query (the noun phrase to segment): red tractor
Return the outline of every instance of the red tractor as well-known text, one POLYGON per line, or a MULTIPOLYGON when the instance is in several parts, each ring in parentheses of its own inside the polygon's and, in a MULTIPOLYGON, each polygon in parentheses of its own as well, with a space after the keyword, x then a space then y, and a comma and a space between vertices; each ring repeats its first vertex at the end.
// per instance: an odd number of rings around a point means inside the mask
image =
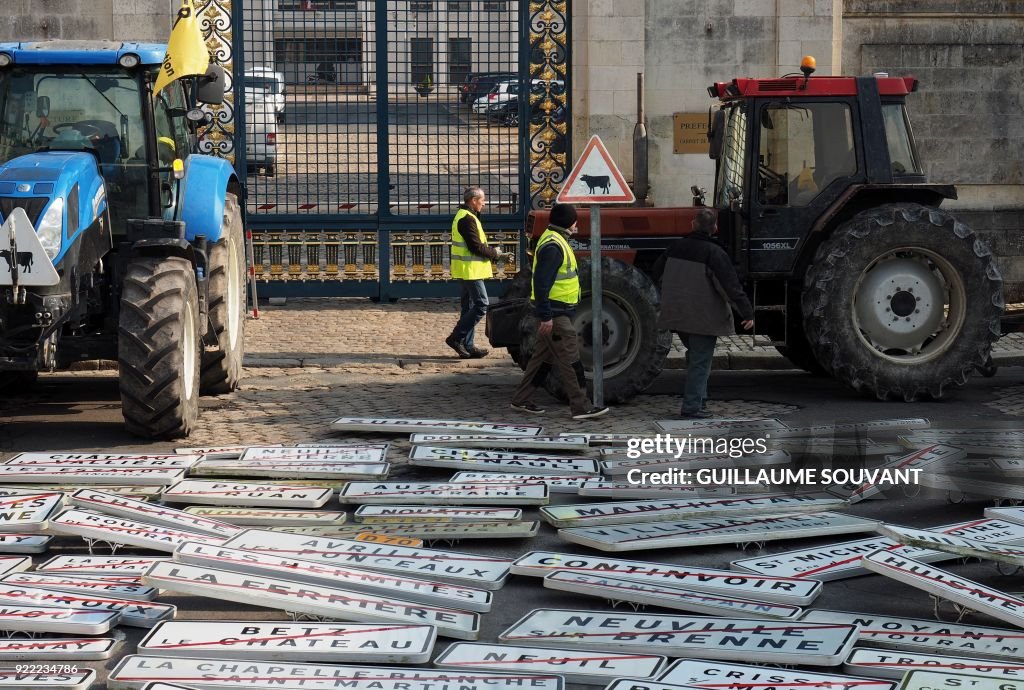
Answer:
MULTIPOLYGON (((1003 304, 1002 281, 988 246, 940 205, 957 194, 954 186, 927 182, 904 103, 917 87, 917 79, 880 74, 868 77, 812 77, 809 65, 802 75, 715 83, 707 90, 719 103, 709 119, 710 157, 716 161, 716 182, 709 205, 718 210, 720 238, 744 279, 756 311, 756 332, 799 367, 833 376, 858 391, 882 399, 914 400, 940 397, 950 388, 962 385, 973 371, 991 369, 990 346, 999 336, 1003 304)), ((648 276, 654 261, 673 238, 687 233, 695 208, 661 209, 623 208, 602 211, 605 391, 609 402, 623 402, 645 389, 661 371, 672 336, 655 328, 659 293, 648 276)), ((528 307, 529 271, 522 271, 487 319, 491 345, 507 349, 524 366, 536 328, 528 307)), ((577 319, 587 365, 592 345, 589 302, 589 266, 580 268, 584 295, 577 319)), ((581 259, 587 257, 589 217, 582 212, 578 248, 581 259)), ((534 239, 545 227, 547 213, 539 210, 527 218, 534 239)), ((702 191, 694 188, 696 206, 704 203, 702 191)))

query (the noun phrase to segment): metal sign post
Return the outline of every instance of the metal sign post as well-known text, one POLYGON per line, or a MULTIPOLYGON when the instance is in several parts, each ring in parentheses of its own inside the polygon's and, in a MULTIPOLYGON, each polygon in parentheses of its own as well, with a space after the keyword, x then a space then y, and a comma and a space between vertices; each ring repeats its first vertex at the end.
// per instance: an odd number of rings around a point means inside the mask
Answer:
POLYGON ((603 332, 601 254, 601 228, 600 205, 611 203, 635 203, 635 196, 599 137, 594 134, 574 166, 557 198, 558 203, 577 204, 588 203, 590 216, 592 364, 593 380, 593 404, 599 408, 604 406, 603 365, 603 332))
POLYGON ((593 404, 600 409, 604 404, 603 375, 603 302, 601 259, 601 229, 600 206, 593 203, 590 207, 591 229, 591 294, 593 394, 593 404))

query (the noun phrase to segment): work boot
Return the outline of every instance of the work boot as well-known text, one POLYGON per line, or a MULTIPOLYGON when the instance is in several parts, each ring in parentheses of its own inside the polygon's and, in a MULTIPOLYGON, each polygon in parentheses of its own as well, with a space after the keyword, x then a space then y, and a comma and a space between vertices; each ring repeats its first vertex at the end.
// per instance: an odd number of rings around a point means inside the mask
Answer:
POLYGON ((473 348, 468 350, 468 351, 472 358, 477 359, 485 357, 489 354, 489 350, 481 348, 473 347, 473 348))
POLYGON ((445 339, 445 344, 455 351, 461 359, 468 359, 473 356, 466 348, 463 343, 456 340, 454 334, 445 339))

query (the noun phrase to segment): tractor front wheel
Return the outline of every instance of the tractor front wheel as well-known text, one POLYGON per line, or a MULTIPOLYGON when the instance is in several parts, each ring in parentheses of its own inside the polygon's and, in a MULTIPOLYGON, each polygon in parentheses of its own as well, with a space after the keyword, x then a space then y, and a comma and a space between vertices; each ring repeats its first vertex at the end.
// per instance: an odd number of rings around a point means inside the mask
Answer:
POLYGON ((246 317, 245 312, 246 263, 241 214, 235 195, 229 193, 226 198, 220 240, 214 244, 209 256, 209 319, 213 334, 217 337, 217 348, 202 352, 201 393, 208 394, 229 393, 237 388, 241 380, 244 348, 244 338, 246 317))
POLYGON ((195 425, 198 415, 200 351, 198 291, 193 266, 188 260, 178 257, 138 257, 129 264, 124 280, 120 309, 118 340, 119 383, 123 415, 130 433, 149 438, 171 438, 187 436, 195 425))
MULTIPOLYGON (((616 259, 602 258, 602 325, 604 356, 604 402, 617 404, 628 401, 645 390, 661 372, 671 345, 671 332, 658 330, 657 323, 660 302, 658 291, 649 278, 635 267, 616 259)), ((592 379, 593 350, 590 261, 579 261, 578 272, 582 290, 574 324, 580 340, 580 354, 588 379, 592 379)), ((536 335, 536 318, 531 314, 524 318, 522 324, 521 359, 524 367, 532 350, 536 335)), ((566 399, 558 377, 552 372, 546 380, 546 389, 558 398, 566 399)))
POLYGON ((1003 310, 1002 283, 989 248, 965 226, 941 209, 909 203, 883 205, 859 214, 840 227, 821 245, 805 278, 802 306, 806 334, 817 360, 838 379, 858 391, 882 399, 916 400, 927 397, 940 398, 948 387, 963 385, 973 371, 988 361, 993 341, 1000 335, 999 320, 1003 310))

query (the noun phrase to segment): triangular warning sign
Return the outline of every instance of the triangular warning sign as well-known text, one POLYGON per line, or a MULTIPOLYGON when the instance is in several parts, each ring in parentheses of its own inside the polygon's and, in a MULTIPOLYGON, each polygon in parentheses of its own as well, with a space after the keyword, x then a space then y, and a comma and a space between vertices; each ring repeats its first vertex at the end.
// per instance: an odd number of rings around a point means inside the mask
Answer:
POLYGON ((631 203, 635 201, 634 195, 599 137, 595 134, 589 141, 581 156, 577 161, 557 198, 559 203, 594 204, 631 203))

